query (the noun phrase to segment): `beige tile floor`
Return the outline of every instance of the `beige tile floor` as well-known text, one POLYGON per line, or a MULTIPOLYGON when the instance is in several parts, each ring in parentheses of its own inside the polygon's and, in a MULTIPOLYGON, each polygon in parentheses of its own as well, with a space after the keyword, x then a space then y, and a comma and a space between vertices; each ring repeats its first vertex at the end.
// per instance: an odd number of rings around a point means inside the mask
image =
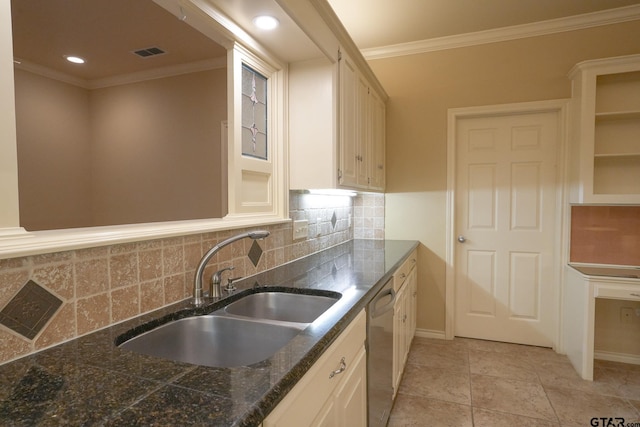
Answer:
POLYGON ((624 418, 624 426, 640 427, 640 366, 595 360, 594 382, 581 380, 566 357, 550 349, 512 344, 459 338, 450 341, 416 338, 413 342, 397 397, 389 422, 388 427, 410 426, 495 427, 599 426, 607 424, 592 424, 591 418, 624 418))

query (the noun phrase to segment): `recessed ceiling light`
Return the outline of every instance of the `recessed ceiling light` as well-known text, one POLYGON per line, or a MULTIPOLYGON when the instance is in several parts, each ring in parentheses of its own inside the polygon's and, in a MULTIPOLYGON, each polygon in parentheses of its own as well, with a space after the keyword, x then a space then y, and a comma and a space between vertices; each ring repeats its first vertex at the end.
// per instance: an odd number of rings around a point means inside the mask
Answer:
POLYGON ((77 64, 81 64, 85 63, 85 60, 83 58, 75 56, 65 56, 65 59, 70 62, 77 64))
POLYGON ((253 22, 258 28, 266 30, 270 30, 275 29, 279 25, 279 21, 275 17, 266 15, 261 15, 254 18, 253 22))

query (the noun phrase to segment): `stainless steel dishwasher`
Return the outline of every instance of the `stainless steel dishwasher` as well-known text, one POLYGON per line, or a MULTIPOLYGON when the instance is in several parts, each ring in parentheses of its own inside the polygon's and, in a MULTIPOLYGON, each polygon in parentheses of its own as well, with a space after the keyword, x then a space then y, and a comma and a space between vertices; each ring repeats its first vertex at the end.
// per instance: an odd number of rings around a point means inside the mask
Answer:
POLYGON ((389 279, 368 305, 367 310, 367 373, 368 395, 368 427, 386 426, 391 411, 393 395, 392 373, 393 359, 393 308, 396 294, 393 288, 393 279, 389 279))

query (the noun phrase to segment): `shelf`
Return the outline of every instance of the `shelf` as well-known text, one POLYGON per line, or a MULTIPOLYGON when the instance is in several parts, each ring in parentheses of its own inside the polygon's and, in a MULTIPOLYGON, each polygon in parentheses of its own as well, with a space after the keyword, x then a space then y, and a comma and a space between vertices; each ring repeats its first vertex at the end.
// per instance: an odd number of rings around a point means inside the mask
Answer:
POLYGON ((634 155, 612 156, 606 155, 604 156, 596 156, 594 160, 593 185, 593 191, 594 195, 636 195, 640 194, 640 155, 634 155))
POLYGON ((571 189, 570 199, 572 203, 613 204, 640 204, 640 55, 627 56, 586 62, 577 65, 576 72, 572 73, 573 83, 572 97, 576 108, 576 124, 574 128, 572 154, 577 173, 576 186, 571 189))
POLYGON ((594 157, 597 158, 605 158, 626 157, 640 157, 640 152, 636 153, 615 153, 599 154, 595 154, 594 157))
POLYGON ((596 122, 608 121, 621 120, 631 120, 640 119, 640 110, 627 110, 625 111, 620 111, 604 112, 596 113, 595 118, 596 122))

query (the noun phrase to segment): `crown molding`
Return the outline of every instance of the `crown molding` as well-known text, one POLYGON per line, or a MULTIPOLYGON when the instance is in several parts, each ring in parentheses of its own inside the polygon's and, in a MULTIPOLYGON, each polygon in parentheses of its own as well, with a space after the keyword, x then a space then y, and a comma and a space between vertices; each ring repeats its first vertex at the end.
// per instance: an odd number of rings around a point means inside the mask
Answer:
POLYGON ((18 58, 14 58, 14 65, 15 68, 55 80, 70 84, 81 88, 88 89, 87 80, 80 78, 61 72, 52 69, 35 63, 18 58))
POLYGON ((19 69, 76 86, 81 88, 90 90, 140 82, 150 80, 221 68, 227 68, 226 57, 217 58, 164 67, 138 72, 126 74, 100 79, 88 80, 72 76, 68 74, 54 70, 50 68, 17 58, 14 61, 14 66, 19 69))
POLYGON ((140 82, 150 80, 186 74, 214 69, 227 68, 227 58, 225 56, 217 58, 170 66, 153 69, 145 71, 110 77, 102 79, 97 79, 89 81, 89 89, 95 89, 140 82))
POLYGON ((640 4, 618 8, 532 23, 488 30, 398 44, 366 49, 362 49, 363 56, 368 60, 410 55, 430 52, 519 39, 539 36, 625 22, 640 19, 640 4))

